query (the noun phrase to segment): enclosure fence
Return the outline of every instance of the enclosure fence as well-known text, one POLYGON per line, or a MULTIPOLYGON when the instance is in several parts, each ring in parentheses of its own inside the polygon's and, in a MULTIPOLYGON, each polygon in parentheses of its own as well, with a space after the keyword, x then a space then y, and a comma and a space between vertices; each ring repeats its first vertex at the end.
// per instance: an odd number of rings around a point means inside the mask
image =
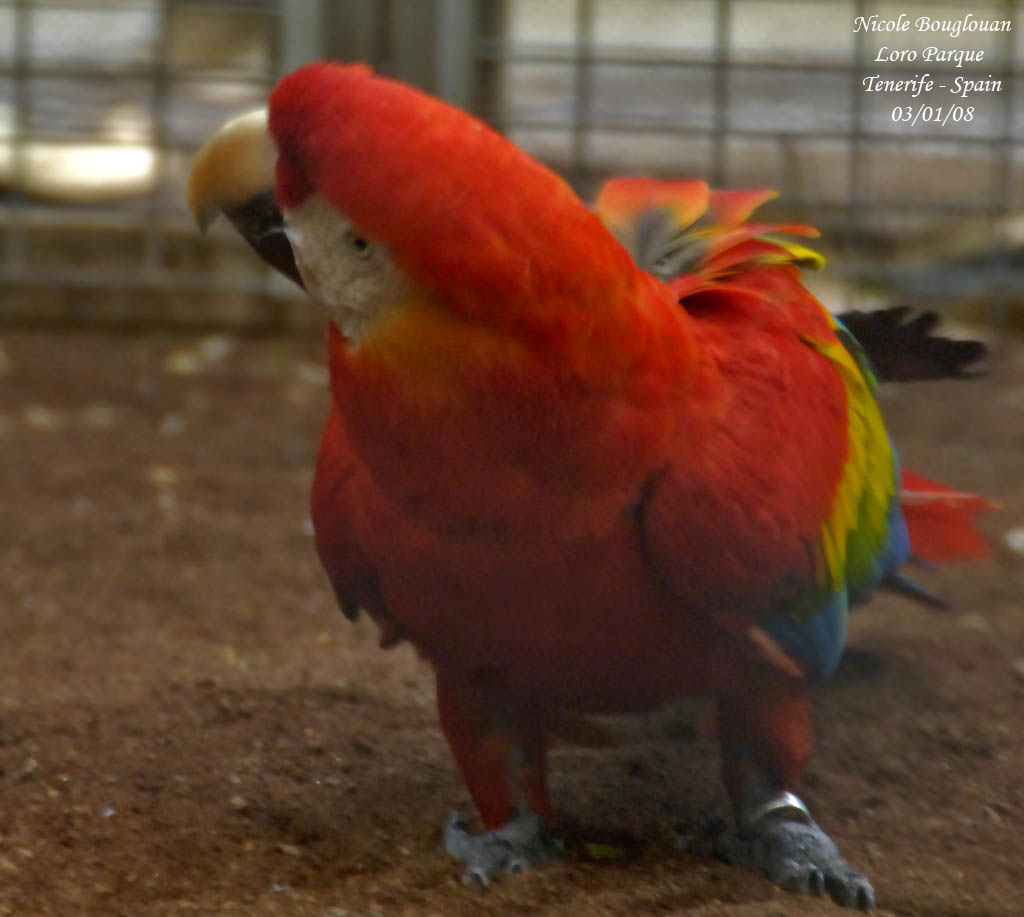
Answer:
POLYGON ((565 175, 586 198, 611 173, 705 178, 722 187, 773 187, 781 192, 772 214, 811 220, 854 259, 965 220, 999 221, 1021 207, 1024 194, 1024 29, 1017 0, 980 0, 970 5, 921 1, 902 4, 913 20, 952 21, 970 13, 976 29, 896 32, 856 28, 857 20, 894 19, 897 5, 860 0, 158 0, 0 0, 0 318, 259 323, 284 322, 292 310, 287 283, 274 279, 223 226, 202 241, 191 225, 182 192, 190 158, 203 138, 229 115, 260 106, 279 74, 315 58, 361 59, 474 111, 565 175), (873 91, 879 79, 907 81, 905 91, 873 91), (918 95, 913 89, 924 76, 948 88, 918 95))

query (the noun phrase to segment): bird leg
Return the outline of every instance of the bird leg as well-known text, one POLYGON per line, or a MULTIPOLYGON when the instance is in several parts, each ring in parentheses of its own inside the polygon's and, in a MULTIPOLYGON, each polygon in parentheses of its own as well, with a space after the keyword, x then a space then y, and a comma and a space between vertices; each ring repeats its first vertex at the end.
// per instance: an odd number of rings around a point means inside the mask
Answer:
POLYGON ((828 893, 838 905, 866 910, 875 907, 875 894, 868 878, 848 866, 832 839, 815 822, 805 805, 788 787, 794 786, 809 758, 811 742, 809 714, 803 685, 780 681, 758 686, 758 690, 744 697, 719 698, 718 725, 721 739, 723 776, 735 806, 737 829, 725 832, 716 840, 716 853, 725 860, 760 872, 783 889, 817 896, 828 893))
POLYGON ((527 705, 516 703, 486 685, 472 682, 464 676, 437 668, 437 695, 441 726, 486 829, 482 835, 471 835, 457 812, 453 812, 444 828, 445 850, 466 864, 463 882, 486 886, 500 872, 519 873, 559 857, 562 845, 548 834, 544 822, 549 816, 545 770, 546 747, 541 717, 527 705))

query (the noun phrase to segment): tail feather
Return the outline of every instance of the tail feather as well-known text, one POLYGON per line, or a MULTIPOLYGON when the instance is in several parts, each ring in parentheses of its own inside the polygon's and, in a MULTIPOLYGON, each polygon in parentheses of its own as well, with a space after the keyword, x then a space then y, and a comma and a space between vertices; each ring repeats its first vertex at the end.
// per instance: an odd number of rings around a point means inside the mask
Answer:
POLYGON ((901 575, 891 574, 882 581, 881 586, 887 590, 919 603, 933 609, 942 610, 949 610, 951 606, 946 600, 936 595, 920 584, 901 575))
POLYGON ((805 246, 780 237, 788 235, 818 237, 817 229, 802 223, 753 223, 747 221, 755 209, 776 195, 768 190, 712 190, 702 181, 670 181, 630 177, 608 180, 600 190, 594 211, 630 253, 637 265, 669 285, 681 298, 724 277, 745 265, 794 263, 807 267, 820 267, 824 262, 820 255, 805 246))
POLYGON ((916 558, 932 563, 937 563, 986 557, 991 551, 985 536, 974 525, 974 518, 984 512, 998 508, 998 505, 976 494, 952 490, 913 472, 902 470, 901 508, 910 534, 911 549, 916 558))
POLYGON ((982 341, 950 338, 937 333, 940 317, 932 311, 916 312, 905 305, 870 311, 850 311, 838 314, 838 319, 861 345, 880 381, 907 381, 952 378, 972 378, 985 374, 983 362, 989 350, 982 341))

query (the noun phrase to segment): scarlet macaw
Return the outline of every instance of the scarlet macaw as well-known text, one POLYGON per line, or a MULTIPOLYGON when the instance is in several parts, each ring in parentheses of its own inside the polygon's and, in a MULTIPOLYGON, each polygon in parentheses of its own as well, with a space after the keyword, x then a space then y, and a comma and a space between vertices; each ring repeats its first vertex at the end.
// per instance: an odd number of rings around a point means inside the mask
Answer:
MULTIPOLYGON (((794 792, 812 751, 806 683, 835 669, 843 649, 848 608, 882 583, 905 588, 897 572, 912 549, 901 507, 898 465, 874 397, 874 379, 856 340, 802 286, 797 265, 816 256, 776 236, 814 231, 749 221, 764 192, 711 192, 702 182, 611 181, 590 211, 560 178, 470 115, 364 67, 320 63, 282 78, 264 112, 233 122, 206 143, 190 173, 190 204, 202 225, 223 210, 266 259, 297 281, 328 312, 332 407, 320 449, 311 503, 317 548, 346 615, 365 609, 380 626, 382 645, 408 638, 435 667, 441 725, 487 830, 474 838, 456 818, 446 826, 446 845, 478 880, 545 861, 553 852, 544 761, 549 736, 577 714, 645 711, 683 694, 715 698, 724 778, 738 820, 718 851, 787 887, 867 909, 876 900, 869 880, 849 866, 794 792)), ((979 505, 918 479, 919 502, 962 513, 979 505)), ((973 551, 973 533, 953 522, 955 545, 973 551)))

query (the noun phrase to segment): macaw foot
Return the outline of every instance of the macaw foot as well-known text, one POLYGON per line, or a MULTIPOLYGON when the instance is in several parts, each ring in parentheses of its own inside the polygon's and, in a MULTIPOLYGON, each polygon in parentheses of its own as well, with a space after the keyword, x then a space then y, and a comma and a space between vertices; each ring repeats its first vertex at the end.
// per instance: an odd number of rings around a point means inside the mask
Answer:
POLYGON ((499 829, 473 836, 469 833, 457 811, 452 813, 444 827, 444 841, 446 852, 467 864, 461 879, 466 884, 487 887, 498 872, 520 873, 558 858, 562 854, 563 844, 549 835, 540 816, 531 809, 523 808, 499 829))
POLYGON ((828 893, 840 906, 869 910, 875 907, 874 889, 867 878, 847 865, 834 842, 814 821, 800 799, 791 793, 781 793, 747 808, 740 814, 738 831, 723 833, 716 842, 716 852, 723 860, 759 871, 783 889, 818 896, 828 893))

